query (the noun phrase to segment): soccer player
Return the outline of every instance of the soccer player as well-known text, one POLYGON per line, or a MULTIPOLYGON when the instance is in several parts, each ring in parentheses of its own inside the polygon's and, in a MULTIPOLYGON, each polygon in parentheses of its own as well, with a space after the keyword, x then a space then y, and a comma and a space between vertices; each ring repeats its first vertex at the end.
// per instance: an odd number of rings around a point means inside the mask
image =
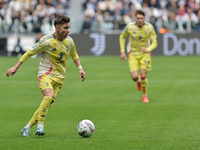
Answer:
POLYGON ((15 66, 7 70, 6 74, 9 78, 10 74, 12 76, 16 73, 18 69, 29 57, 34 55, 42 51, 42 59, 39 66, 38 77, 39 82, 38 84, 43 94, 42 101, 38 109, 37 109, 28 123, 21 131, 22 135, 29 138, 29 133, 31 128, 37 123, 37 129, 35 134, 40 136, 45 134, 44 129, 44 122, 49 106, 55 101, 58 94, 65 79, 66 72, 66 68, 68 57, 70 56, 77 67, 78 67, 79 71, 80 78, 82 78, 82 83, 85 78, 85 73, 81 65, 76 49, 73 39, 68 35, 70 31, 70 18, 65 16, 60 16, 55 19, 54 23, 55 29, 55 33, 47 35, 42 37, 39 42, 34 45, 33 47, 26 51, 26 52, 20 59, 15 66))
POLYGON ((132 22, 127 25, 121 34, 119 39, 120 43, 121 54, 120 57, 122 61, 126 60, 125 47, 125 40, 128 35, 129 37, 129 45, 128 43, 129 48, 127 49, 128 53, 129 71, 130 69, 131 76, 134 81, 137 82, 137 87, 140 92, 142 90, 143 94, 142 98, 143 102, 147 103, 150 101, 147 97, 147 90, 148 86, 147 73, 149 70, 150 72, 152 68, 151 65, 151 54, 150 52, 157 47, 157 36, 155 32, 154 28, 151 24, 144 21, 145 19, 145 14, 142 10, 137 10, 135 14, 136 20, 136 22, 132 22), (149 44, 149 39, 151 40, 151 44, 149 44), (140 73, 141 75, 138 74, 140 68, 140 73))

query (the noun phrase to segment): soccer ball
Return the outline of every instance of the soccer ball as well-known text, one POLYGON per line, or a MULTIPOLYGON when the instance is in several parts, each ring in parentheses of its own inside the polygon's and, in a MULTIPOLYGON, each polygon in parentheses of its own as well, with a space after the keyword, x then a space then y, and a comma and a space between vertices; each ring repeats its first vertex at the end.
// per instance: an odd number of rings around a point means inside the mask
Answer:
POLYGON ((92 121, 88 120, 85 119, 85 120, 80 121, 77 126, 77 130, 79 135, 86 138, 92 136, 95 130, 95 127, 92 121))

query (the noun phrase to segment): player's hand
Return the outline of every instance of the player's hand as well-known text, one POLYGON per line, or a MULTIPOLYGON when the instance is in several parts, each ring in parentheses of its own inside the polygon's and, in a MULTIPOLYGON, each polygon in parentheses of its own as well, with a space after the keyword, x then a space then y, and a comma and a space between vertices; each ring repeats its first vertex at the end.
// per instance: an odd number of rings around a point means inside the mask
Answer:
POLYGON ((126 54, 125 53, 121 53, 120 57, 122 61, 125 61, 126 59, 126 54))
POLYGON ((6 73, 6 75, 8 78, 11 74, 11 78, 17 71, 17 68, 15 67, 11 67, 13 68, 8 69, 6 73))
POLYGON ((147 49, 144 47, 140 47, 142 52, 144 53, 148 53, 147 49))
POLYGON ((83 69, 80 69, 79 72, 80 78, 82 78, 82 83, 85 79, 85 73, 83 69))

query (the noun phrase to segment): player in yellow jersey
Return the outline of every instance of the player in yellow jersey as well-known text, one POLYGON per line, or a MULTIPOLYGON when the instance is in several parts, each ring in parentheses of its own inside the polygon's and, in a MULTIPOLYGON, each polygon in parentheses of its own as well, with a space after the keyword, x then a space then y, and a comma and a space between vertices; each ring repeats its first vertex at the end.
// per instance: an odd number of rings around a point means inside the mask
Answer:
POLYGON ((151 24, 144 21, 145 19, 145 14, 142 10, 137 10, 135 15, 136 19, 136 22, 132 22, 127 25, 123 31, 120 36, 120 45, 121 53, 120 57, 122 61, 126 60, 125 47, 125 40, 128 35, 129 37, 129 42, 128 47, 129 45, 128 52, 128 59, 131 76, 134 81, 137 82, 137 86, 139 91, 142 90, 143 92, 143 96, 142 98, 143 102, 149 102, 148 98, 147 97, 147 90, 148 86, 147 73, 149 71, 151 71, 151 56, 150 52, 157 47, 157 36, 155 32, 154 28, 151 24), (151 44, 149 44, 149 39, 151 40, 151 44), (142 75, 139 75, 139 68, 140 70, 140 74, 142 75))
POLYGON ((33 116, 26 126, 22 129, 21 133, 28 138, 31 127, 38 123, 36 132, 34 133, 37 135, 45 135, 44 128, 44 122, 49 106, 55 101, 61 87, 64 82, 65 78, 67 61, 69 56, 71 57, 75 64, 79 69, 79 74, 83 82, 85 78, 85 73, 81 65, 78 54, 77 54, 75 45, 73 39, 68 35, 70 31, 70 17, 60 16, 54 20, 55 33, 48 35, 42 37, 39 42, 34 45, 33 47, 26 51, 26 52, 20 59, 15 66, 7 70, 6 74, 9 78, 10 74, 12 76, 16 73, 18 69, 29 57, 34 55, 42 51, 42 59, 39 66, 38 77, 39 82, 39 86, 43 94, 42 102, 39 107, 35 112, 33 116))

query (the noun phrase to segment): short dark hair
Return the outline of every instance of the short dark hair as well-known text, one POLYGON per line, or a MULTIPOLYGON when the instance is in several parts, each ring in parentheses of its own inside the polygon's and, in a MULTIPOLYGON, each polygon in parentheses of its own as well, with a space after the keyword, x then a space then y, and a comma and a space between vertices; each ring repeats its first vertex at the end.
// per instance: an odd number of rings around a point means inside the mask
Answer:
POLYGON ((136 17, 137 14, 142 15, 145 17, 145 15, 144 11, 140 10, 137 10, 135 14, 136 17))
POLYGON ((70 18, 65 16, 58 16, 54 21, 54 25, 56 28, 56 25, 61 25, 67 23, 71 22, 70 21, 70 18))

